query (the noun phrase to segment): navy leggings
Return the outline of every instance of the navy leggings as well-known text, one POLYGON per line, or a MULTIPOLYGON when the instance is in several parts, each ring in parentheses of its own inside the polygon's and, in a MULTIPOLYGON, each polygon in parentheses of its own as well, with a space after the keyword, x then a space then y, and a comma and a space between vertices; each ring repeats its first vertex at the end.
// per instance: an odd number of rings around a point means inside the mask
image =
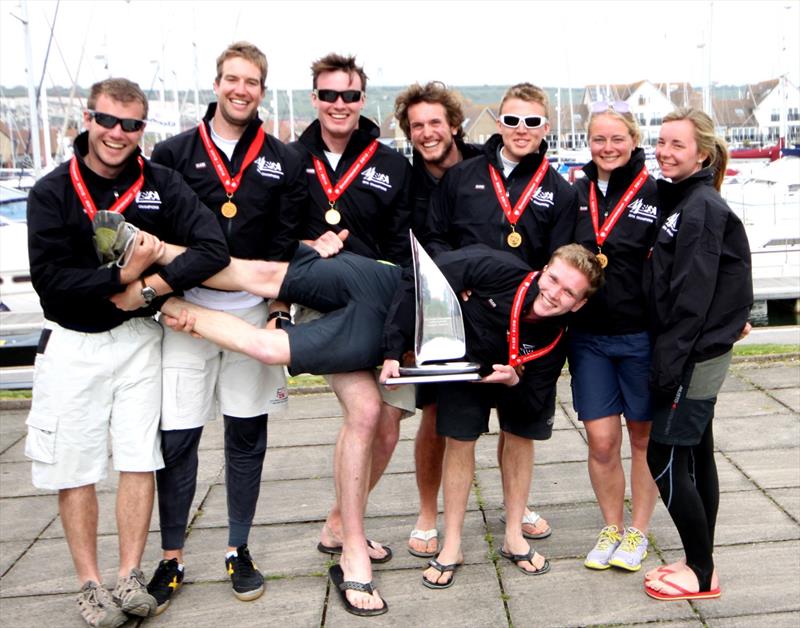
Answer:
POLYGON ((679 533, 686 555, 687 564, 695 573, 698 579, 700 591, 709 591, 714 567, 713 558, 714 534, 719 502, 719 482, 713 452, 712 422, 709 422, 699 444, 694 446, 684 446, 663 444, 650 440, 647 453, 648 464, 662 499, 679 533))
MULTIPOLYGON (((256 508, 267 441, 267 426, 268 414, 255 417, 239 418, 224 415, 224 428, 225 472, 229 528, 228 546, 239 547, 247 542, 256 508)), ((156 473, 162 546, 163 550, 183 549, 191 506, 196 491, 198 462, 198 449, 203 427, 190 429, 162 431, 162 449, 165 467, 156 473)))

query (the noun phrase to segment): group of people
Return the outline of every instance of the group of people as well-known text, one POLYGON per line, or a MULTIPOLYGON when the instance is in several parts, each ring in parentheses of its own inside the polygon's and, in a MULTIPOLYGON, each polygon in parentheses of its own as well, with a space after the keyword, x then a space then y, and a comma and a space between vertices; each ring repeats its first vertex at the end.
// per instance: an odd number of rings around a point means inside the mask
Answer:
POLYGON ((264 132, 257 112, 265 94, 267 59, 255 45, 237 41, 218 57, 213 102, 199 126, 159 143, 147 161, 139 149, 147 118, 147 99, 137 85, 123 78, 100 81, 91 90, 74 157, 38 182, 28 197, 30 272, 46 318, 38 352, 26 447, 35 487, 58 490, 60 516, 81 588, 77 604, 88 625, 106 627, 164 611, 184 580, 184 542, 198 474, 198 448, 206 421, 223 414, 228 521, 224 565, 237 599, 254 600, 264 592, 264 580, 247 547, 267 448, 268 417, 284 411, 288 398, 284 369, 325 375, 342 407, 343 421, 334 452, 335 497, 316 544, 321 553, 342 555, 328 573, 347 611, 359 615, 385 614, 389 605, 373 586, 371 564, 390 561, 392 549, 365 536, 367 497, 385 469, 397 444, 401 419, 423 409, 414 451, 420 507, 407 551, 429 560, 421 582, 432 590, 450 587, 463 560, 461 535, 474 468, 475 441, 488 429, 489 410, 496 407, 501 430, 497 452, 502 478, 506 530, 500 554, 527 575, 545 574, 551 564, 527 542, 551 535, 551 524, 528 506, 535 442, 552 436, 556 383, 568 356, 575 407, 589 442, 589 474, 605 524, 584 562, 588 568, 639 570, 646 553, 649 521, 659 492, 681 535, 686 558, 646 574, 645 592, 662 600, 714 597, 720 592, 713 562, 713 538, 718 499, 711 419, 735 341, 746 328, 752 297, 749 249, 742 225, 717 194, 728 156, 707 115, 682 109, 665 117, 655 152, 665 179, 655 181, 646 170, 635 119, 624 102, 594 103, 588 129, 592 160, 573 187, 546 160, 549 106, 545 91, 526 82, 510 87, 500 104, 496 134, 480 147, 463 141, 464 115, 457 95, 439 82, 411 86, 396 99, 395 116, 414 148, 412 162, 378 141, 379 127, 363 116, 367 76, 354 58, 332 53, 312 63, 312 102, 318 118, 288 147, 264 132), (461 298, 468 358, 480 364, 481 382, 385 387, 413 347, 414 303, 408 232, 411 228, 461 298), (118 485, 119 572, 113 592, 103 588, 97 562, 97 482, 105 478, 109 432, 118 485), (102 210, 121 214, 135 229, 125 256, 109 264, 98 262, 95 216, 102 210), (140 567, 157 486, 162 558, 148 582, 140 567), (631 443, 632 522, 625 527, 622 415, 631 443), (444 485, 444 536, 438 537, 438 493, 444 485))

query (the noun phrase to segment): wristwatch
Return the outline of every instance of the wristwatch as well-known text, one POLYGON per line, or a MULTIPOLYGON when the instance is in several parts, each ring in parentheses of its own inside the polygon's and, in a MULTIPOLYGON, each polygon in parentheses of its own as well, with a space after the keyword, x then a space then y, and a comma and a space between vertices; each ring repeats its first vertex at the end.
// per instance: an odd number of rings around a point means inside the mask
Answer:
POLYGON ((157 295, 156 290, 152 287, 148 286, 145 282, 144 278, 140 278, 141 285, 142 287, 141 291, 141 295, 146 303, 144 304, 150 305, 157 295))

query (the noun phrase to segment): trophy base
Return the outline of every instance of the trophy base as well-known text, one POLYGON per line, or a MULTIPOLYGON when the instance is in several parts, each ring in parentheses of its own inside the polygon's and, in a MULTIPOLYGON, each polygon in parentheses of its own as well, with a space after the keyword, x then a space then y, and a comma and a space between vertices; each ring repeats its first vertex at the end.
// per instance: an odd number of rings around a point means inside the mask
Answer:
POLYGON ((475 381, 480 380, 479 365, 471 362, 453 362, 440 364, 431 364, 415 367, 403 367, 399 369, 400 377, 388 378, 385 383, 391 385, 404 384, 429 383, 465 381, 475 381))

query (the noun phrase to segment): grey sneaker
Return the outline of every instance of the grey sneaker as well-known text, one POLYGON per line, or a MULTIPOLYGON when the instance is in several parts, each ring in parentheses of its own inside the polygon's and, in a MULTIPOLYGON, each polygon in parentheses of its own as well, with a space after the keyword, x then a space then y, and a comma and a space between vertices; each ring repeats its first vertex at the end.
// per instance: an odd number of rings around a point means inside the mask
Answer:
POLYGON ((620 544, 609 561, 610 565, 634 572, 640 570, 642 561, 647 557, 648 540, 645 535, 639 530, 633 527, 628 527, 625 532, 620 544))
POLYGON ((587 555, 584 564, 587 568, 602 570, 610 568, 609 560, 621 542, 621 537, 619 529, 614 525, 610 525, 603 528, 599 534, 597 541, 594 547, 587 555))
POLYGON ((158 605, 155 598, 147 592, 146 582, 143 574, 141 570, 137 568, 133 568, 127 577, 119 578, 113 593, 113 599, 125 613, 145 617, 150 616, 155 614, 158 605))
POLYGON ((94 581, 86 581, 77 597, 77 601, 81 615, 88 625, 97 628, 117 628, 126 622, 128 618, 115 603, 109 591, 94 581))

